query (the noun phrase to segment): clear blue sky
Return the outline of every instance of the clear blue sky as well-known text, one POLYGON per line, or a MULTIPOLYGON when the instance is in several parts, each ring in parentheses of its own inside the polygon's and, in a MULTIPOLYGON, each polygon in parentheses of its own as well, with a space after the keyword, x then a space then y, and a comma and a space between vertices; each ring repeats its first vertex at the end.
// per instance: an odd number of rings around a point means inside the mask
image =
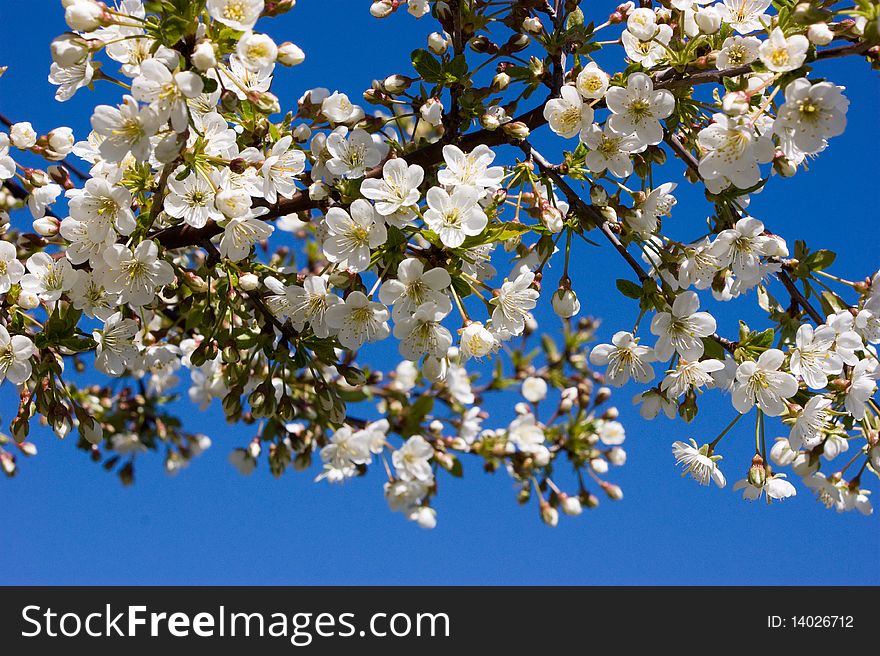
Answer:
MULTIPOLYGON (((3 584, 246 584, 811 584, 879 584, 880 575, 868 557, 880 547, 878 516, 840 515, 822 508, 798 481, 798 496, 779 505, 749 504, 730 489, 703 488, 678 476, 669 447, 674 439, 710 440, 732 415, 728 400, 707 399, 695 424, 642 421, 629 401, 635 390, 626 388, 615 396, 627 433, 628 463, 611 477, 623 487, 626 497, 548 529, 538 520, 536 506, 517 507, 511 480, 503 473, 484 475, 475 459, 466 461, 463 481, 440 478, 439 527, 428 533, 388 510, 382 496, 380 471, 340 487, 312 483, 312 475, 292 472, 275 481, 263 463, 252 477, 242 477, 227 462, 229 450, 251 439, 248 426, 226 426, 216 408, 198 416, 188 404, 181 407, 214 441, 214 447, 175 478, 165 475, 159 457, 139 461, 136 486, 125 488, 76 450, 72 439, 62 443, 39 426, 31 434, 41 453, 31 461, 19 457, 20 473, 14 480, 0 480, 0 540, 5 562, 0 578, 3 584)), ((805 173, 792 180, 778 180, 753 201, 753 212, 778 233, 842 253, 835 267, 842 276, 856 278, 872 273, 879 265, 876 208, 863 209, 877 179, 866 145, 878 143, 876 109, 880 94, 877 78, 861 61, 822 64, 821 70, 834 82, 845 85, 851 102, 848 130, 805 173)), ((308 53, 305 65, 278 73, 276 90, 284 107, 293 107, 302 90, 315 86, 337 88, 357 99, 372 80, 396 72, 409 73, 408 54, 436 27, 427 19, 417 21, 404 13, 382 22, 369 17, 368 2, 331 3, 301 0, 289 16, 260 23, 278 42, 291 38, 308 53)), ((0 0, 0 19, 9 27, 0 43, 0 65, 11 65, 0 84, 0 110, 14 119, 31 120, 40 133, 64 123, 84 138, 94 101, 118 96, 112 88, 95 95, 82 91, 69 103, 57 105, 47 81, 50 39, 65 29, 57 1, 37 3, 23 16, 20 2, 0 0)), ((603 247, 578 252, 582 268, 572 273, 585 312, 605 319, 600 335, 604 340, 622 326, 631 326, 637 310, 614 293, 614 279, 629 273, 611 250, 603 247)), ((673 218, 683 232, 696 233, 710 208, 672 167, 668 179, 683 183, 673 218)), ((742 477, 749 463, 751 438, 747 420, 739 433, 725 439, 723 467, 730 482, 742 477)), ((748 302, 725 307, 720 326, 732 334, 738 318, 753 318, 748 302)), ((6 384, 0 390, 0 413, 5 427, 15 410, 14 395, 6 384)), ((542 133, 535 145, 555 156, 563 142, 542 133)), ((503 421, 509 406, 506 399, 487 406, 503 421)), ((880 484, 866 475, 876 492, 880 504, 880 484)), ((544 307, 538 315, 554 326, 544 307)))

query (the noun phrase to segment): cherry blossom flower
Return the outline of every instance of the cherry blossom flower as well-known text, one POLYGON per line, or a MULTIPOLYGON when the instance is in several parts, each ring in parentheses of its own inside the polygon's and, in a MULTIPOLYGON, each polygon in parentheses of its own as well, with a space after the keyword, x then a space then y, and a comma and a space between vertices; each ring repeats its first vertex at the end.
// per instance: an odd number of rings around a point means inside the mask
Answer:
POLYGON ((383 304, 393 306, 392 316, 396 322, 413 314, 419 306, 426 302, 432 302, 439 307, 450 302, 444 291, 451 285, 451 278, 448 272, 443 267, 436 267, 424 272, 424 262, 415 258, 407 258, 401 262, 398 268, 396 279, 389 279, 385 281, 379 291, 379 299, 383 304))
POLYGON ((323 247, 324 253, 328 260, 337 264, 341 267, 359 271, 369 269, 371 249, 375 249, 386 241, 387 233, 384 222, 369 202, 363 199, 356 199, 350 207, 350 213, 342 208, 330 208, 326 214, 326 224, 329 236, 324 242, 323 247))
POLYGON ((247 31, 252 29, 264 8, 264 0, 207 0, 206 7, 210 16, 214 19, 236 30, 247 31))
POLYGON ((25 265, 28 273, 21 277, 20 283, 23 290, 36 295, 44 302, 54 302, 60 299, 62 294, 70 289, 76 281, 78 274, 71 266, 70 262, 66 259, 55 260, 48 254, 44 252, 39 252, 29 257, 25 265))
POLYGON ((109 160, 121 160, 130 152, 139 162, 147 159, 151 148, 150 137, 156 133, 162 121, 151 107, 139 107, 136 100, 131 96, 125 96, 122 105, 115 107, 101 105, 96 108, 91 120, 92 129, 104 138, 99 147, 101 156, 109 160))
POLYGON ((106 319, 103 329, 93 331, 93 336, 97 344, 95 366, 105 374, 117 377, 122 375, 129 364, 135 361, 138 355, 138 348, 135 341, 138 330, 138 324, 133 319, 124 319, 121 312, 117 312, 106 319))
POLYGON ((616 177, 625 178, 632 174, 633 169, 632 154, 643 151, 646 147, 635 133, 624 135, 611 129, 610 123, 606 123, 604 129, 594 124, 581 137, 589 150, 585 156, 585 164, 592 172, 599 173, 607 170, 616 177))
POLYGON ((86 181, 83 190, 73 190, 67 193, 69 200, 68 206, 71 217, 89 225, 91 229, 105 233, 112 229, 124 236, 130 235, 136 227, 136 221, 131 208, 132 196, 129 190, 123 187, 111 185, 108 181, 102 178, 92 178, 86 181))
POLYGON ((437 234, 444 245, 450 248, 456 248, 462 245, 467 237, 481 234, 488 222, 486 215, 478 204, 479 196, 476 188, 463 186, 457 188, 450 194, 442 187, 432 187, 426 194, 428 209, 423 213, 426 225, 437 234))
POLYGON ((178 133, 184 132, 188 126, 188 112, 186 99, 198 96, 203 90, 203 80, 199 75, 190 71, 171 73, 164 63, 156 59, 150 59, 140 64, 140 74, 132 82, 131 92, 135 99, 148 104, 154 109, 161 123, 170 119, 173 129, 178 133))
POLYGON ((406 161, 400 158, 388 160, 383 167, 383 176, 382 180, 366 179, 361 185, 361 193, 367 198, 375 202, 376 210, 379 214, 386 217, 405 211, 411 212, 410 208, 418 202, 420 195, 418 188, 424 178, 424 169, 418 165, 407 165, 406 161))
POLYGON ((153 240, 144 240, 137 245, 133 251, 121 244, 114 244, 105 251, 104 256, 107 268, 104 278, 105 289, 110 293, 120 293, 120 302, 138 307, 150 304, 154 300, 156 292, 161 287, 172 283, 175 279, 174 271, 171 265, 159 257, 158 247, 153 240))
POLYGON ((234 262, 238 262, 248 257, 255 243, 268 237, 272 234, 274 227, 257 218, 260 214, 256 212, 249 212, 247 215, 230 219, 224 228, 219 247, 220 255, 234 262))
POLYGON ((796 376, 802 378, 807 385, 814 389, 823 389, 828 385, 828 375, 839 374, 842 370, 843 362, 839 355, 833 352, 831 348, 837 334, 831 327, 821 326, 815 330, 809 324, 803 324, 798 330, 796 336, 796 347, 791 353, 790 371, 796 376))
POLYGON ((533 414, 528 413, 518 417, 512 421, 507 430, 507 439, 512 444, 520 451, 524 453, 537 453, 546 449, 545 442, 545 434, 543 428, 537 421, 533 414))
POLYGON ((733 487, 733 491, 743 490, 743 498, 749 501, 755 501, 760 499, 765 493, 769 504, 772 500, 780 500, 794 496, 796 496, 797 492, 793 485, 785 479, 785 474, 779 473, 767 478, 762 485, 756 485, 747 479, 743 479, 736 482, 733 487))
POLYGON ((773 144, 768 137, 756 135, 753 127, 747 119, 730 117, 720 113, 713 115, 713 123, 699 132, 698 142, 705 155, 699 160, 699 174, 707 180, 724 178, 740 189, 747 189, 760 182, 761 174, 757 164, 772 162, 774 154, 773 144))
MULTIPOLYGON (((203 227, 209 219, 217 221, 222 220, 224 216, 214 207, 214 186, 198 172, 193 172, 181 181, 175 176, 170 177, 167 184, 169 192, 164 201, 164 208, 167 214, 173 217, 182 219, 187 224, 197 228, 203 227)), ((181 174, 182 169, 176 173, 181 174)))
POLYGON ((800 67, 805 60, 809 46, 809 42, 806 37, 800 34, 795 34, 786 38, 782 30, 777 26, 770 34, 768 40, 764 41, 759 48, 759 57, 769 70, 780 73, 790 71, 800 67))
POLYGON ((337 482, 355 475, 356 471, 355 466, 369 463, 372 459, 370 449, 369 434, 362 431, 356 431, 348 425, 343 425, 334 432, 329 444, 321 449, 320 455, 325 467, 325 472, 317 479, 326 478, 331 482, 337 482))
POLYGON ((278 55, 278 48, 274 41, 266 34, 258 34, 248 31, 236 43, 236 53, 239 59, 246 68, 253 71, 258 71, 267 67, 273 66, 278 55))
POLYGON ((361 129, 356 129, 348 133, 347 128, 342 127, 337 129, 327 137, 326 146, 330 156, 326 164, 328 170, 335 175, 351 179, 362 178, 367 169, 378 165, 387 151, 387 146, 383 148, 376 144, 370 134, 361 129))
POLYGON ((426 354, 437 358, 444 357, 452 343, 452 334, 440 323, 451 311, 451 304, 448 298, 443 295, 443 302, 439 304, 429 301, 421 304, 411 316, 401 319, 395 324, 393 334, 400 342, 399 349, 403 357, 416 361, 426 354))
POLYGON ((677 367, 666 375, 660 386, 662 391, 670 398, 676 399, 690 390, 697 390, 712 385, 714 381, 712 374, 724 368, 724 363, 718 360, 711 359, 697 362, 679 363, 677 367))
POLYGON ((699 305, 699 298, 695 292, 683 292, 675 298, 670 311, 656 314, 651 323, 651 332, 659 337, 654 349, 657 360, 668 360, 676 351, 684 360, 695 361, 701 357, 704 351, 704 346, 701 338, 711 336, 716 330, 716 321, 708 312, 697 312, 699 305))
POLYGON ((672 446, 673 454, 676 460, 676 464, 681 465, 684 474, 688 474, 701 485, 706 486, 713 482, 720 488, 724 488, 726 484, 726 478, 718 467, 716 462, 722 457, 715 455, 709 455, 708 445, 698 449, 696 442, 691 438, 690 444, 679 441, 674 442, 672 446))
POLYGON ((845 397, 844 403, 846 411, 852 415, 854 419, 861 421, 865 416, 867 403, 877 389, 877 380, 880 375, 880 368, 876 358, 867 358, 859 361, 853 368, 850 377, 850 382, 845 397))
POLYGON ((590 362, 595 365, 602 366, 607 366, 606 377, 609 383, 617 388, 624 385, 631 377, 642 383, 650 382, 655 375, 650 363, 656 359, 653 349, 639 345, 639 339, 634 337, 631 332, 619 331, 612 338, 612 344, 600 344, 593 348, 590 354, 590 362))
POLYGON ((604 97, 608 87, 609 82, 609 78, 608 74, 601 70, 595 62, 590 61, 579 73, 576 79, 576 87, 578 91, 584 99, 592 100, 604 97))
POLYGON ((771 4, 771 0, 724 0, 715 6, 723 21, 731 26, 740 34, 749 34, 755 31, 763 30, 765 25, 770 23, 770 17, 765 13, 771 4))
POLYGON ((17 284, 21 279, 25 271, 25 267, 17 258, 17 251, 14 245, 8 241, 0 240, 0 294, 5 294, 10 290, 11 286, 17 284))
POLYGON ((589 129, 593 120, 593 110, 589 104, 584 103, 579 93, 574 87, 565 85, 560 89, 560 97, 549 100, 544 106, 543 115, 553 132, 564 138, 571 138, 589 129))
POLYGON ((675 108, 675 100, 671 93, 664 89, 655 91, 652 79, 643 73, 635 73, 629 76, 626 87, 611 87, 606 93, 607 105, 612 114, 607 123, 614 132, 626 135, 635 134, 641 144, 650 145, 657 144, 662 141, 663 129, 659 121, 671 115, 675 108))
POLYGON ((754 279, 760 275, 760 258, 771 254, 774 246, 771 239, 763 235, 764 229, 763 223, 751 217, 745 217, 738 220, 734 227, 720 232, 709 251, 717 260, 721 268, 729 266, 737 277, 748 279, 754 279))
POLYGON ((29 337, 22 335, 10 335, 6 327, 0 325, 0 382, 7 378, 11 383, 18 385, 25 383, 30 377, 32 373, 32 366, 30 359, 36 352, 33 342, 29 337))
POLYGON ((530 315, 530 311, 536 306, 539 293, 532 286, 535 277, 532 271, 522 271, 512 280, 506 279, 495 297, 490 301, 495 307, 492 313, 492 322, 493 328, 498 329, 515 336, 521 334, 525 327, 525 322, 530 315))
POLYGON ((430 461, 434 454, 434 448, 419 434, 408 438, 402 447, 394 451, 392 455, 392 461, 399 477, 403 480, 413 480, 425 483, 433 480, 433 472, 431 468, 430 461))
POLYGON ((656 27, 656 34, 648 40, 641 40, 628 29, 621 34, 621 40, 627 56, 631 61, 639 63, 646 69, 650 69, 669 57, 666 48, 673 34, 671 26, 667 24, 661 24, 656 27))
POLYGON ((460 352, 463 363, 472 358, 481 358, 487 356, 499 347, 498 341, 492 333, 480 322, 471 322, 461 331, 460 342, 460 352))
MULTIPOLYGON (((328 290, 326 277, 313 275, 306 277, 301 286, 293 285, 275 290, 286 295, 287 312, 294 327, 301 332, 307 323, 318 338, 326 338, 331 334, 332 330, 326 319, 327 310, 334 305, 343 302, 340 298, 328 290)), ((268 278, 266 286, 271 286, 268 278)))
POLYGON ((383 304, 370 301, 365 294, 359 291, 352 291, 342 303, 334 304, 326 310, 325 314, 328 325, 337 331, 339 342, 343 347, 351 349, 358 349, 366 342, 376 342, 389 336, 391 332, 387 323, 390 314, 388 310, 383 304))
POLYGON ((785 410, 785 400, 793 396, 797 391, 798 387, 796 378, 788 373, 780 371, 785 355, 779 349, 769 349, 760 355, 757 361, 748 360, 739 364, 732 393, 733 406, 742 414, 746 413, 756 404, 767 416, 780 416, 785 410))
POLYGON ((753 63, 758 57, 758 52, 761 42, 757 37, 749 36, 730 36, 725 39, 719 52, 716 57, 716 67, 720 70, 724 70, 728 68, 742 66, 753 63))
POLYGON ((296 191, 295 178, 305 171, 305 154, 300 150, 292 146, 293 137, 288 135, 283 137, 275 144, 266 158, 261 169, 263 177, 263 195, 268 202, 275 203, 279 197, 290 198, 296 191))
POLYGON ((802 449, 812 450, 822 442, 822 433, 829 415, 827 411, 832 405, 831 400, 823 396, 814 396, 806 404, 797 417, 790 431, 788 441, 791 449, 795 451, 802 449))
POLYGON ((789 82, 785 89, 785 101, 779 109, 773 131, 790 130, 793 144, 800 150, 807 154, 816 153, 825 147, 827 138, 838 136, 843 133, 846 125, 846 114, 849 102, 842 94, 843 88, 828 82, 812 83, 804 77, 789 82))
POLYGON ((439 171, 437 175, 438 181, 441 185, 452 186, 466 186, 473 187, 481 191, 497 188, 501 183, 504 176, 504 168, 499 166, 490 166, 495 158, 495 153, 487 146, 482 144, 473 149, 470 153, 466 154, 456 146, 450 144, 443 147, 443 156, 447 167, 439 171))

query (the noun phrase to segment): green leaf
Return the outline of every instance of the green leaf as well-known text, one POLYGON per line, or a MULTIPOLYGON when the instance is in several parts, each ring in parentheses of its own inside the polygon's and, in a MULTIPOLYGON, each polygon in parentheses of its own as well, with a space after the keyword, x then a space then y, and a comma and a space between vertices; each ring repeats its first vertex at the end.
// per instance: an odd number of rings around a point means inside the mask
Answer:
POLYGON ((639 299, 642 297, 643 291, 641 287, 637 283, 624 279, 616 279, 616 288, 625 296, 632 299, 639 299))
POLYGON ((444 80, 444 74, 442 62, 439 60, 428 51, 423 49, 417 49, 411 53, 412 63, 413 67, 426 82, 434 84, 441 84, 444 80))
POLYGON ((836 253, 829 250, 819 250, 812 253, 806 258, 805 263, 811 271, 818 271, 823 270, 832 265, 836 258, 836 253))

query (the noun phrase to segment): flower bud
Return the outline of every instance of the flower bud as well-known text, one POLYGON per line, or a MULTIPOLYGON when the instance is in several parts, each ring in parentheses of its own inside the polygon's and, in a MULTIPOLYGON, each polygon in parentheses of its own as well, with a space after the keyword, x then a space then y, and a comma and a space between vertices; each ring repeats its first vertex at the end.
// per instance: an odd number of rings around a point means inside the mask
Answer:
POLYGON ((245 215, 251 210, 251 198, 247 191, 243 189, 233 188, 228 189, 224 189, 217 193, 215 197, 215 205, 219 211, 223 213, 227 218, 237 218, 245 215))
POLYGON ((574 291, 573 290, 560 287, 553 295, 551 301, 554 312, 561 318, 570 318, 580 312, 580 303, 574 291))
POLYGON ((708 35, 718 32, 721 26, 721 15, 717 10, 711 7, 701 7, 696 13, 695 20, 701 32, 708 35))
POLYGON ((262 113, 268 115, 280 112, 280 103, 277 96, 267 91, 253 91, 248 94, 248 98, 257 108, 262 113))
POLYGON ((296 66, 304 62, 305 58, 305 52, 298 46, 290 42, 284 42, 278 48, 277 61, 285 66, 291 67, 296 66))
POLYGON ((386 77, 382 84, 384 89, 387 93, 396 95, 401 93, 408 88, 412 81, 411 79, 402 75, 397 74, 386 77))
POLYGON ((525 34, 516 34, 511 36, 503 48, 505 52, 514 53, 520 52, 528 47, 531 39, 525 34))
POLYGON ((292 134, 295 140, 299 143, 304 143, 310 139, 312 132, 310 127, 307 124, 303 123, 296 126, 293 131, 292 134))
POLYGON ((549 505, 549 504, 545 502, 541 504, 541 516, 544 523, 551 527, 557 527, 559 519, 559 514, 557 510, 549 505))
POLYGON ((376 18, 385 18, 395 11, 396 7, 391 0, 378 0, 372 3, 370 10, 371 15, 376 18))
POLYGON ((191 59, 193 66, 198 70, 204 72, 215 67, 217 63, 215 50, 213 42, 205 40, 198 44, 194 50, 191 59))
POLYGON ((522 396, 531 403, 538 403, 546 398, 548 389, 547 383, 543 378, 533 377, 528 377, 523 382, 521 390, 522 396))
POLYGON ((797 166, 788 158, 784 156, 780 156, 773 160, 773 168, 777 173, 783 177, 793 177, 797 172, 797 166))
POLYGON ((44 237, 52 238, 58 234, 60 227, 60 222, 57 218, 49 216, 45 216, 41 218, 33 221, 33 226, 34 232, 44 237))
POLYGON ((80 434, 89 444, 97 445, 101 443, 103 439, 103 429, 100 423, 91 418, 90 417, 88 422, 81 422, 79 428, 80 434))
POLYGON ((613 500, 619 500, 623 499, 623 493, 622 489, 618 486, 607 482, 603 482, 602 487, 606 494, 613 500))
POLYGON ((86 32, 91 32, 99 28, 102 24, 102 19, 104 11, 99 5, 90 0, 80 0, 66 7, 65 14, 65 20, 67 24, 72 30, 86 32))
POLYGON ((592 204, 599 206, 605 206, 608 201, 608 196, 606 190, 602 187, 598 185, 593 185, 590 190, 590 196, 592 204))
POLYGON ((752 463, 749 469, 747 478, 749 483, 755 487, 761 488, 765 484, 767 474, 763 459, 760 455, 756 454, 752 459, 752 463))
POLYGON ((309 198, 314 201, 319 201, 325 199, 329 196, 329 187, 322 182, 314 182, 308 187, 309 198))
POLYGON ((410 515, 410 519, 416 522, 419 527, 428 530, 435 528, 437 523, 436 516, 436 511, 430 507, 419 507, 410 515))
POLYGON ((22 309, 27 310, 34 309, 40 305, 39 297, 35 293, 24 291, 20 291, 17 301, 17 305, 22 309))
POLYGON ((493 131, 500 127, 501 123, 495 115, 489 112, 487 112, 482 115, 480 119, 480 123, 483 128, 487 130, 493 131))
POLYGON ((185 134, 170 133, 159 141, 154 152, 156 159, 161 163, 166 164, 175 160, 186 145, 185 134))
POLYGON ((21 122, 13 125, 10 130, 9 135, 11 143, 17 148, 24 150, 32 148, 37 143, 37 134, 34 130, 30 122, 21 122))
POLYGON ((807 34, 809 41, 813 44, 823 46, 829 44, 834 38, 834 34, 826 23, 822 22, 813 24, 809 28, 807 34))
POLYGON ((749 111, 749 99, 748 95, 741 91, 736 91, 725 94, 722 100, 722 110, 729 116, 733 117, 742 115, 749 111))
POLYGON ((543 25, 541 21, 538 17, 531 17, 531 16, 523 20, 522 27, 523 31, 534 34, 540 34, 543 29, 543 25))
POLYGON ((575 516, 580 515, 583 511, 581 503, 579 498, 575 496, 569 496, 561 493, 560 498, 560 506, 565 514, 571 516, 575 516))
POLYGON ((70 68, 82 62, 88 55, 89 49, 84 39, 77 35, 68 33, 57 37, 53 40, 50 47, 52 59, 57 65, 63 68, 70 68))
POLYGON ((449 42, 442 33, 434 32, 428 36, 428 49, 433 53, 437 55, 441 55, 445 53, 448 48, 449 42))
POLYGON ((494 92, 499 92, 508 88, 511 80, 510 76, 504 72, 500 72, 493 77, 490 88, 494 92))
POLYGON ((445 358, 440 359, 430 356, 426 356, 422 366, 422 372, 426 379, 436 382, 440 382, 445 380, 447 372, 447 362, 445 358))
POLYGON ((528 137, 530 133, 530 130, 524 122, 520 121, 512 121, 514 122, 507 123, 502 126, 504 133, 513 138, 520 139, 524 139, 528 137))
POLYGON ((252 291, 258 288, 260 284, 260 280, 259 277, 251 273, 245 273, 239 279, 239 285, 241 289, 247 292, 252 291))
POLYGON ((46 149, 44 153, 47 158, 53 161, 61 161, 72 151, 75 141, 72 130, 67 127, 58 127, 49 132, 46 138, 47 144, 46 149))

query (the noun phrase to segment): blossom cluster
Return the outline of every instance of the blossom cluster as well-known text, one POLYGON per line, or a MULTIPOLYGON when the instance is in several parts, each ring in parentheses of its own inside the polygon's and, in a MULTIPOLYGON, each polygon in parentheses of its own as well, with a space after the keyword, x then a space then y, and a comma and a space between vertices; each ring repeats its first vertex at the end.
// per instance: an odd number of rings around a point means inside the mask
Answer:
MULTIPOLYGON (((435 526, 440 471, 461 477, 464 454, 481 459, 487 472, 503 468, 550 526, 599 502, 594 490, 622 499, 607 473, 626 462, 625 432, 607 386, 642 385, 635 397, 643 417, 695 418, 702 392, 728 394, 734 418, 714 441, 673 443, 674 458, 697 482, 725 487, 718 446, 742 416, 755 413, 755 452, 737 488, 749 499, 791 497, 797 490, 774 466, 791 468, 828 508, 871 512, 862 472, 880 473, 880 411, 874 399, 880 374, 880 274, 852 282, 827 272, 835 255, 788 242, 747 212, 750 197, 772 178, 798 175, 845 130, 849 102, 842 87, 811 76, 809 65, 834 56, 877 57, 878 7, 867 2, 835 12, 808 2, 772 13, 769 0, 621 4, 602 24, 587 23, 578 2, 512 2, 500 17, 479 0, 374 2, 369 11, 381 19, 404 5, 416 19, 431 15, 441 25, 411 57, 416 77, 392 74, 362 94, 372 113, 339 89, 310 87, 286 115, 271 88, 276 72, 304 62, 303 50, 258 31, 258 20, 291 11, 293 0, 164 0, 160 2, 63 0, 68 31, 52 41, 50 81, 60 102, 99 82, 124 88, 118 103, 96 106, 82 141, 66 126, 41 134, 24 121, 0 133, 3 238, 0 242, 0 380, 17 386, 20 402, 9 431, 21 454, 33 455, 29 423, 36 414, 61 437, 78 428, 81 448, 130 483, 140 453, 164 450, 167 471, 177 472, 212 443, 206 435, 188 433, 166 407, 182 389, 202 411, 218 401, 227 420, 256 426, 256 436, 229 459, 245 475, 265 460, 274 476, 322 461, 318 481, 341 482, 383 468, 388 505, 426 529, 435 526), (638 320, 591 348, 599 322, 582 316, 578 287, 588 276, 570 253, 590 233, 616 248, 639 281, 617 280, 622 295, 639 303, 638 320), (667 153, 685 162, 688 182, 704 185, 714 213, 693 242, 674 239, 663 231, 677 205, 677 183, 662 177, 667 153), (723 322, 702 308, 754 297, 770 324, 758 332, 742 322, 736 340, 718 334, 723 322), (534 149, 529 134, 544 125, 572 147, 555 166, 534 149), (522 396, 498 429, 485 426, 488 394, 513 393, 522 396), (542 303, 561 319, 561 337, 537 333, 542 303), (592 53, 616 47, 625 59, 618 72, 602 70, 592 53), (401 357, 394 368, 373 365, 386 340, 401 357), (767 418, 777 418, 789 433, 767 447, 767 418), (856 457, 827 475, 820 465, 851 449, 856 457), (506 164, 493 147, 507 144, 522 150, 523 158, 506 164), (547 99, 518 117, 518 107, 542 87, 547 99), (105 382, 79 385, 78 374, 91 365, 105 382), (513 33, 505 44, 493 42, 502 26, 513 33), (480 72, 489 63, 496 71, 485 82, 480 72), (559 279, 543 295, 551 270, 559 279), (119 66, 115 78, 102 56, 119 66), (791 302, 776 300, 778 284, 791 302)), ((13 452, 0 448, 4 471, 17 471, 13 452)))

